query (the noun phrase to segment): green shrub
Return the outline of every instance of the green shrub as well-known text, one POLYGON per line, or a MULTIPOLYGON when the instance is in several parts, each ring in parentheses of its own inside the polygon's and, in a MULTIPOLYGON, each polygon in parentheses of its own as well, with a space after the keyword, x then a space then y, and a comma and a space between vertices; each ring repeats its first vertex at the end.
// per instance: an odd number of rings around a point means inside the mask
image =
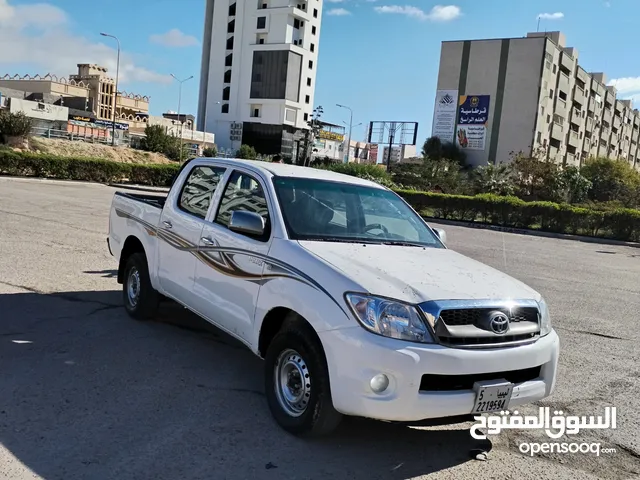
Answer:
POLYGON ((244 144, 243 143, 236 152, 236 158, 243 159, 255 160, 258 156, 256 151, 254 147, 244 144))
POLYGON ((32 120, 22 112, 13 113, 3 110, 0 113, 0 141, 5 142, 7 137, 18 137, 25 138, 30 134, 32 126, 32 120))
POLYGON ((127 164, 102 159, 57 157, 52 155, 0 150, 0 174, 6 175, 36 177, 69 180, 91 181, 103 183, 126 182, 157 186, 169 186, 174 175, 179 169, 178 165, 153 164, 149 165, 127 164))
POLYGON ((367 176, 372 178, 390 180, 389 175, 384 168, 369 164, 347 163, 337 163, 335 164, 323 165, 319 167, 339 173, 359 177, 367 176))
POLYGON ((209 158, 217 157, 218 153, 217 148, 216 146, 214 146, 210 147, 204 148, 203 152, 203 156, 206 157, 211 157, 209 158))

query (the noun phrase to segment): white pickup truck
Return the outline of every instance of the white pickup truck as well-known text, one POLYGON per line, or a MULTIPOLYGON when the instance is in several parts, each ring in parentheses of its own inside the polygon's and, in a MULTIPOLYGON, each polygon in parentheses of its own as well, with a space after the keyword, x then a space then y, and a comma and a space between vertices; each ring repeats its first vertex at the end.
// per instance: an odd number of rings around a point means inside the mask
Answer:
POLYGON ((115 193, 110 214, 108 244, 111 252, 119 261, 118 282, 122 283, 125 308, 136 319, 152 318, 162 296, 171 298, 236 338, 265 360, 265 393, 272 415, 285 430, 299 435, 320 435, 335 429, 343 414, 404 423, 437 418, 452 422, 481 413, 504 410, 545 398, 554 390, 560 340, 552 328, 546 303, 536 291, 503 273, 446 248, 444 231, 433 229, 397 194, 373 182, 322 170, 287 165, 229 159, 195 159, 182 166, 167 197, 115 193))

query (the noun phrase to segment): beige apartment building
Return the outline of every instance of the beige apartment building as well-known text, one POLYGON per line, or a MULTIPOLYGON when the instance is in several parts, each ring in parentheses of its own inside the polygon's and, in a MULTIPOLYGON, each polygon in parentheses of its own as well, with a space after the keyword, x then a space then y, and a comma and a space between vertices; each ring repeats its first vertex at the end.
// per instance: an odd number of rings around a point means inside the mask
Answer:
POLYGON ((115 82, 113 78, 107 75, 107 69, 98 65, 90 64, 78 64, 78 73, 69 75, 69 79, 49 74, 43 76, 37 75, 33 76, 5 75, 0 78, 0 88, 6 88, 40 95, 50 102, 91 113, 88 117, 100 120, 109 121, 113 120, 113 109, 115 104, 117 123, 129 123, 139 121, 149 114, 149 97, 120 91, 115 96, 115 82))
POLYGON ((466 151, 469 164, 507 163, 515 151, 530 154, 542 152, 558 164, 579 166, 590 156, 604 156, 623 160, 640 169, 640 112, 632 106, 631 101, 618 99, 615 87, 607 84, 605 73, 589 72, 579 65, 577 49, 566 46, 562 32, 538 32, 518 38, 442 42, 432 134, 445 141, 452 141, 466 151))

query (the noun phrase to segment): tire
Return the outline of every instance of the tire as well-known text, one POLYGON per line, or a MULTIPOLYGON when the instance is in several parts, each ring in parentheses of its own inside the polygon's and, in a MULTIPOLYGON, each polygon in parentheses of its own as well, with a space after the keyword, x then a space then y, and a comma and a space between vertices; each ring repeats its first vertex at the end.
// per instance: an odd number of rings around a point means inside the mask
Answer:
POLYGON ((342 418, 341 414, 334 409, 331 397, 329 374, 323 350, 318 340, 305 326, 293 324, 280 331, 274 338, 268 348, 265 360, 265 389, 268 406, 277 423, 285 430, 295 435, 312 437, 325 435, 335 430, 342 418), (282 379, 287 371, 292 372, 291 380, 293 389, 286 385, 282 379), (283 392, 289 392, 289 397, 283 392), (299 382, 304 379, 304 384, 299 382))
POLYGON ((148 264, 144 253, 139 252, 131 255, 126 262, 123 286, 123 300, 126 311, 133 318, 139 320, 147 320, 155 316, 157 311, 160 299, 160 295, 153 287, 150 280, 148 264))

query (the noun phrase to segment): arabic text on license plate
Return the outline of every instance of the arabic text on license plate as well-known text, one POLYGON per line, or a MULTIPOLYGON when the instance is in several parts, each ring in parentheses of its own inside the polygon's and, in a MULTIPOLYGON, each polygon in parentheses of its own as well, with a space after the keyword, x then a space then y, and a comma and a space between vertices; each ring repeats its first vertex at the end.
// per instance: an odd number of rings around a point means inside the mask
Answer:
POLYGON ((472 413, 482 413, 500 411, 508 409, 510 399, 512 394, 513 384, 507 383, 508 382, 490 385, 483 385, 479 382, 475 386, 474 390, 477 392, 475 402, 472 413))

